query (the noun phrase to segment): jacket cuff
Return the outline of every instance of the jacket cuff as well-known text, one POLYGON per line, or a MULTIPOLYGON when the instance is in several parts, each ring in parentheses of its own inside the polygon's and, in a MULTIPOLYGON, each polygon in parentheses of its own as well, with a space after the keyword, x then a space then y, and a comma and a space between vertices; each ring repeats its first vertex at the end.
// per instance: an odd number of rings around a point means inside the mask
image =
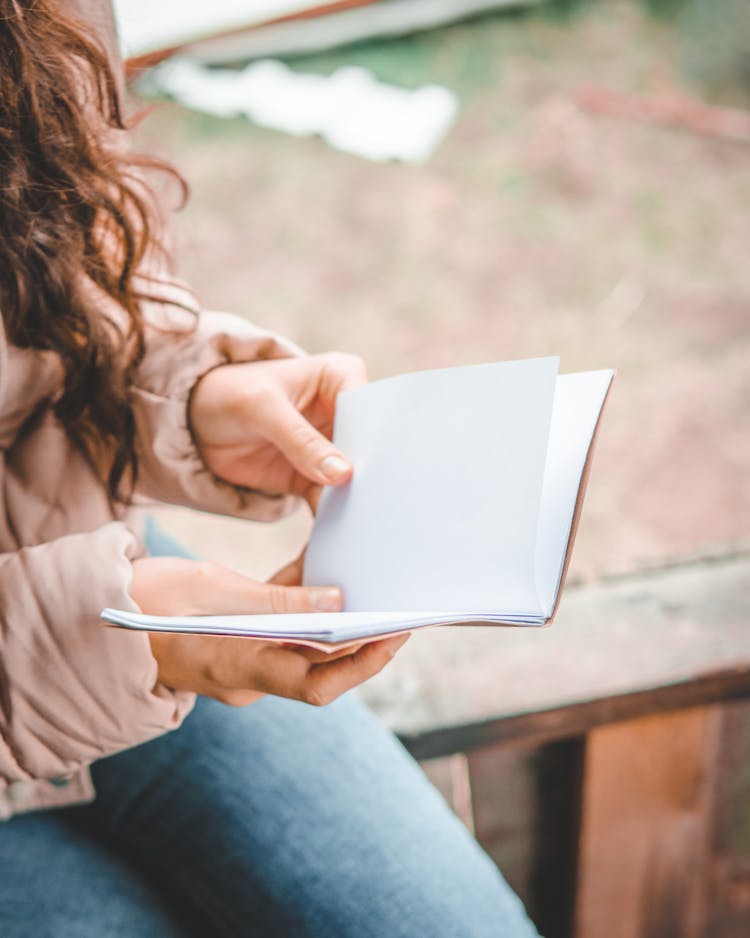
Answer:
POLYGON ((202 312, 195 329, 189 333, 170 334, 170 341, 152 343, 137 386, 132 391, 136 425, 139 466, 138 494, 161 501, 252 520, 273 521, 287 514, 299 503, 295 497, 273 496, 231 485, 216 477, 204 463, 189 426, 189 400, 196 383, 209 371, 224 364, 288 357, 303 353, 295 345, 238 317, 223 313, 202 312))
POLYGON ((105 606, 137 610, 129 594, 133 560, 144 552, 131 531, 122 523, 112 522, 90 533, 71 535, 3 557, 0 566, 0 609, 3 626, 0 642, 4 689, 0 712, 0 786, 17 780, 66 777, 95 760, 149 740, 177 727, 192 707, 194 694, 170 690, 157 682, 157 665, 146 634, 132 633, 106 626, 98 616, 105 606))

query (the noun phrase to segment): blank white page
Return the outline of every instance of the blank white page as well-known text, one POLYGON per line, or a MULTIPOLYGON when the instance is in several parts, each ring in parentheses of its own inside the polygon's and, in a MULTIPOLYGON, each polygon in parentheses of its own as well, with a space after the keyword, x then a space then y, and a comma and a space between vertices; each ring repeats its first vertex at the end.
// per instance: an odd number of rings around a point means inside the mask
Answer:
POLYGON ((354 463, 354 478, 345 488, 324 490, 306 557, 304 582, 308 584, 335 584, 343 587, 347 612, 441 610, 447 613, 539 614, 534 572, 536 535, 558 361, 557 357, 414 373, 388 379, 341 394, 337 404, 334 440, 354 463))
POLYGON ((610 369, 559 376, 557 379, 541 505, 536 563, 536 581, 540 607, 547 618, 552 613, 559 585, 583 470, 603 404, 614 374, 610 369))

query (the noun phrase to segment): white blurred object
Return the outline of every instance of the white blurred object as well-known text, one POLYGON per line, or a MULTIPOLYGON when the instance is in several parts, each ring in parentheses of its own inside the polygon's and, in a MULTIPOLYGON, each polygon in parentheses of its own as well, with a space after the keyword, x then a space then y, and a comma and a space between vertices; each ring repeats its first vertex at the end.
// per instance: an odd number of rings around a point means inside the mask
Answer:
POLYGON ((143 55, 167 48, 176 47, 205 37, 265 23, 308 12, 312 8, 329 4, 307 0, 214 0, 210 3, 198 0, 114 0, 114 9, 122 48, 125 55, 143 55))
POLYGON ((455 120, 458 110, 458 97, 443 86, 427 85, 414 91, 379 83, 369 71, 356 67, 341 68, 328 77, 294 72, 282 63, 268 60, 256 62, 239 71, 207 68, 190 59, 174 58, 148 74, 141 84, 146 93, 162 92, 190 108, 221 117, 246 116, 258 125, 300 136, 318 135, 338 149, 376 161, 397 160, 412 163, 423 162, 432 154, 455 120))
POLYGON ((460 20, 489 10, 529 5, 542 0, 359 0, 355 6, 343 6, 335 0, 211 0, 210 4, 201 0, 113 0, 122 50, 125 57, 140 56, 187 47, 190 55, 218 64, 323 49, 376 36, 393 36, 460 20))

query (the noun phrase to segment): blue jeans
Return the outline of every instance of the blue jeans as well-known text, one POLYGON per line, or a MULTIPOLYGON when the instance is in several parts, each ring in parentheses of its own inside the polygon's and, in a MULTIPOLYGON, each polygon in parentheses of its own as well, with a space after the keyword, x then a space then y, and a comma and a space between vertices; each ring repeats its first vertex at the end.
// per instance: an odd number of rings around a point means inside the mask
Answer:
POLYGON ((239 710, 202 697, 179 730, 95 763, 92 770, 98 798, 90 805, 19 816, 0 826, 0 934, 5 938, 187 938, 456 938, 538 938, 521 904, 489 860, 403 748, 354 695, 348 695, 322 710, 272 696, 239 710))

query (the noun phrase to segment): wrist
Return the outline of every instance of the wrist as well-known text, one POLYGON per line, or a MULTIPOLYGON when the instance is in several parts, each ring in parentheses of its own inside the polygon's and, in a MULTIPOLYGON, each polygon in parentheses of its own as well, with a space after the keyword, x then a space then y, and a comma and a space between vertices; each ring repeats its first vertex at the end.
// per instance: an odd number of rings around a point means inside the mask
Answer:
POLYGON ((208 428, 216 428, 218 420, 224 419, 233 412, 233 396, 231 392, 233 382, 229 379, 228 369, 235 366, 231 363, 222 363, 212 368, 197 379, 190 392, 187 403, 187 423, 198 448, 207 435, 208 428))
POLYGON ((155 632, 147 632, 151 653, 157 663, 157 682, 171 689, 177 690, 182 689, 179 674, 179 669, 175 666, 174 637, 171 633, 155 632))

